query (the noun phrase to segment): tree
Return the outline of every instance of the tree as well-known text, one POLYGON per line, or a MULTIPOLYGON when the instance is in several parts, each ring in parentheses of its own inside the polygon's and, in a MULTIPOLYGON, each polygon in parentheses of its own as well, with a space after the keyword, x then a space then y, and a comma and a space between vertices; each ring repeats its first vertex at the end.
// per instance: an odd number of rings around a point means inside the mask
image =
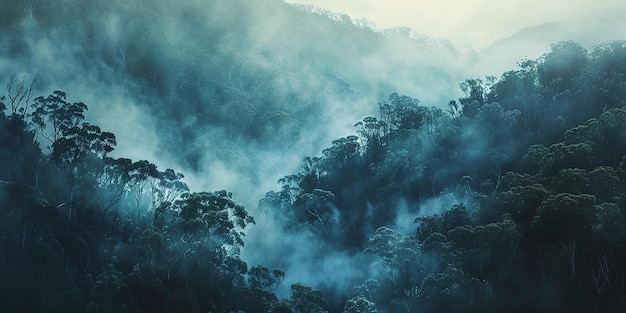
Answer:
POLYGON ((100 203, 102 208, 102 218, 103 220, 107 212, 114 206, 119 203, 127 190, 127 185, 130 181, 129 169, 132 164, 132 160, 125 158, 120 158, 116 159, 105 157, 103 160, 104 165, 100 174, 97 178, 100 203))
POLYGON ((542 169, 542 177, 547 178, 551 178, 557 175, 560 170, 570 168, 577 168, 585 170, 592 170, 598 162, 594 150, 594 146, 592 142, 587 141, 586 142, 567 144, 562 142, 550 146, 549 151, 541 160, 540 164, 542 169))
POLYGON ((40 134, 52 144, 50 158, 65 174, 69 192, 68 201, 68 217, 71 219, 76 195, 83 196, 94 191, 97 184, 96 174, 102 171, 102 159, 111 152, 116 144, 115 135, 109 132, 104 132, 97 126, 84 122, 84 113, 89 108, 82 102, 72 103, 66 102, 66 93, 57 90, 47 97, 38 97, 33 104, 34 111, 31 115, 32 122, 39 128, 40 134))
POLYGON ((542 123, 546 118, 546 108, 543 104, 542 93, 542 89, 537 76, 537 71, 538 61, 525 59, 518 63, 520 69, 510 71, 503 73, 501 77, 489 90, 487 97, 488 102, 498 102, 505 110, 513 110, 518 109, 520 113, 518 126, 520 131, 529 134, 535 133, 542 127, 542 123))
POLYGON ((7 84, 7 96, 0 98, 0 102, 4 102, 8 97, 8 101, 10 104, 10 116, 20 117, 22 120, 26 117, 32 96, 32 91, 35 83, 39 80, 40 76, 36 74, 27 87, 24 79, 18 80, 17 75, 14 71, 11 75, 7 84))
MULTIPOLYGON (((378 278, 384 289, 375 297, 384 299, 392 303, 396 302, 402 310, 410 311, 412 306, 410 302, 411 295, 411 291, 425 275, 425 267, 421 261, 422 259, 418 243, 411 237, 404 236, 393 230, 387 227, 379 227, 376 232, 368 241, 365 252, 379 257, 380 261, 373 263, 382 269, 381 274, 378 278)), ((360 296, 372 296, 364 294, 360 296)))
POLYGON ((242 237, 244 236, 242 230, 250 223, 254 224, 254 218, 248 214, 243 206, 235 203, 232 199, 232 194, 223 190, 215 192, 203 192, 185 193, 181 195, 179 200, 174 201, 175 210, 179 212, 182 230, 187 234, 193 237, 198 236, 206 238, 212 242, 216 248, 225 245, 232 246, 235 252, 244 244, 242 237))
POLYGON ((552 193, 541 184, 534 184, 530 185, 516 185, 498 195, 498 199, 500 203, 499 207, 503 208, 503 213, 510 214, 518 221, 529 228, 531 219, 534 217, 537 209, 552 193))
POLYGON ((450 231, 458 226, 468 225, 472 225, 472 220, 467 210, 463 204, 458 204, 441 214, 430 216, 422 216, 415 218, 414 222, 418 225, 416 233, 416 238, 418 242, 422 242, 432 233, 437 233, 446 234, 450 231))
POLYGON ((553 192, 557 193, 563 193, 580 194, 584 192, 589 184, 589 181, 587 177, 587 173, 585 170, 577 168, 567 168, 559 171, 558 175, 552 177, 549 187, 553 192))
POLYGON ((589 64, 584 71, 584 82, 586 88, 579 90, 578 96, 588 100, 588 104, 580 108, 587 118, 594 117, 611 108, 618 108, 626 105, 626 92, 623 90, 626 85, 625 77, 626 73, 626 67, 623 65, 626 60, 626 47, 624 39, 605 43, 595 46, 590 54, 589 64))
POLYGON ((374 117, 366 117, 361 121, 355 124, 354 126, 357 132, 364 141, 366 146, 368 150, 375 149, 385 144, 381 140, 384 135, 384 130, 386 127, 383 122, 379 121, 374 117))
POLYGON ((362 296, 357 296, 347 300, 344 309, 343 313, 377 313, 378 311, 376 307, 375 303, 362 296))
POLYGON ((550 53, 544 55, 542 61, 538 67, 538 75, 539 80, 547 91, 552 102, 556 102, 557 98, 564 95, 570 94, 575 88, 576 79, 580 76, 588 61, 587 51, 578 43, 571 41, 566 41, 552 44, 550 53))
POLYGON ((10 116, 4 116, 5 105, 0 98, 0 148, 0 179, 4 180, 27 183, 37 186, 40 166, 44 159, 44 157, 35 139, 35 132, 28 129, 28 123, 21 116, 14 114, 10 116))
POLYGON ((570 272, 570 276, 575 276, 577 272, 576 264, 578 241, 589 236, 598 220, 597 211, 595 204, 596 200, 594 196, 585 194, 577 195, 564 193, 551 196, 543 202, 537 210, 537 214, 532 220, 532 230, 541 238, 544 243, 548 243, 555 244, 563 249, 567 253, 570 272))
POLYGON ((167 169, 159 174, 157 178, 151 180, 151 209, 154 215, 153 218, 153 224, 155 226, 160 215, 164 213, 172 207, 174 201, 182 194, 189 191, 189 187, 182 181, 184 175, 176 172, 172 169, 167 169))
POLYGON ((425 116, 423 110, 424 108, 419 106, 419 100, 408 96, 401 96, 396 93, 392 93, 389 97, 388 102, 379 103, 380 124, 381 122, 383 136, 386 136, 395 131, 402 130, 416 130, 420 128, 424 121, 425 116))
POLYGON ((303 160, 302 169, 302 173, 298 176, 288 176, 283 179, 283 182, 279 181, 285 187, 290 187, 292 191, 289 191, 291 195, 295 195, 302 192, 312 192, 313 189, 318 188, 319 181, 321 173, 320 162, 321 162, 320 158, 316 157, 305 157, 303 160), (299 179, 299 181, 296 185, 294 179, 299 179), (284 184, 284 183, 289 181, 292 184, 284 184))
POLYGON ((350 165, 350 162, 354 156, 356 156, 359 151, 360 144, 359 144, 357 136, 350 136, 338 139, 332 141, 332 147, 322 150, 323 159, 320 161, 323 170, 331 169, 333 167, 340 169, 344 168, 350 165))
POLYGON ((499 143, 503 140, 507 140, 511 136, 513 127, 517 124, 517 118, 520 114, 520 110, 515 110, 505 111, 499 103, 495 102, 493 103, 487 103, 482 106, 481 107, 476 114, 476 124, 482 128, 486 138, 491 143, 499 143))
POLYGON ((468 79, 458 85, 464 93, 466 97, 459 99, 460 104, 462 108, 462 112, 464 116, 470 118, 474 118, 482 106, 485 102, 485 98, 487 89, 483 82, 483 80, 479 78, 474 78, 468 79))
POLYGON ((479 271, 482 279, 492 284, 496 283, 499 285, 509 285, 510 281, 506 278, 502 272, 506 272, 511 276, 515 277, 514 273, 504 270, 507 268, 512 269, 519 264, 514 261, 520 257, 520 246, 523 233, 521 227, 512 220, 510 216, 504 215, 501 221, 494 222, 483 226, 477 226, 474 228, 478 241, 478 246, 481 252, 479 263, 479 271))
POLYGON ((114 134, 109 132, 104 132, 97 126, 84 123, 80 126, 75 126, 63 131, 61 136, 56 139, 52 145, 52 152, 51 157, 54 162, 68 166, 75 167, 91 158, 98 159, 103 159, 109 153, 113 151, 113 148, 116 144, 116 139, 114 134))
POLYGON ((238 300, 238 306, 241 311, 247 312, 293 313, 286 303, 283 301, 279 302, 275 294, 260 288, 250 288, 243 291, 243 295, 238 300))
POLYGON ((427 308, 427 312, 444 312, 482 311, 493 307, 494 300, 492 291, 488 283, 472 277, 466 273, 452 265, 448 265, 443 271, 430 273, 423 279, 417 289, 416 297, 419 302, 421 307, 427 308))
POLYGON ((310 287, 299 284, 292 284, 291 287, 292 294, 290 300, 288 300, 289 305, 295 313, 323 313, 328 312, 328 303, 324 298, 321 292, 310 287))
POLYGON ((258 288, 266 290, 273 290, 279 286, 284 278, 285 274, 284 272, 278 269, 271 269, 259 265, 251 268, 248 272, 248 282, 251 288, 258 288))
POLYGON ((334 234, 331 233, 334 225, 332 225, 330 219, 333 213, 333 206, 332 202, 336 197, 332 192, 315 188, 311 193, 305 193, 299 196, 296 201, 304 206, 305 212, 301 213, 307 217, 304 219, 313 223, 319 223, 326 237, 331 242, 334 238, 334 234))
POLYGON ((62 137, 68 130, 78 128, 85 118, 84 113, 88 108, 83 102, 70 103, 66 101, 66 93, 61 91, 55 91, 45 98, 41 96, 36 98, 33 104, 34 111, 31 115, 33 123, 38 126, 41 135, 45 138, 52 144, 62 137))
POLYGON ((128 174, 130 178, 128 185, 128 187, 135 201, 135 207, 137 211, 137 226, 140 227, 141 215, 142 211, 141 207, 146 187, 151 185, 151 181, 159 178, 159 172, 156 165, 146 160, 141 160, 131 164, 128 168, 128 174))
POLYGON ((605 166, 600 166, 589 172, 587 176, 589 184, 585 187, 585 193, 594 194, 599 202, 613 202, 618 194, 618 188, 620 188, 620 180, 617 172, 613 167, 605 166))

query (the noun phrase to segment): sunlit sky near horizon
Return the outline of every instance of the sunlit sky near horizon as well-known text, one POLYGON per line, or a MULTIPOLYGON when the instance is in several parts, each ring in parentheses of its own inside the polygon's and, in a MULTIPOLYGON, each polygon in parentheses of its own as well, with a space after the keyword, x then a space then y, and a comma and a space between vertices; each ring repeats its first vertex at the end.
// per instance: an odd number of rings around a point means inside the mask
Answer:
POLYGON ((407 26, 420 33, 435 37, 444 37, 460 44, 469 44, 475 47, 484 47, 496 40, 510 36, 523 28, 565 19, 581 17, 585 15, 605 12, 618 9, 626 9, 626 0, 510 0, 506 1, 498 0, 421 0, 415 1, 395 0, 287 0, 285 2, 309 4, 331 11, 345 13, 354 18, 365 18, 373 22, 379 27, 385 28, 399 26, 407 26))

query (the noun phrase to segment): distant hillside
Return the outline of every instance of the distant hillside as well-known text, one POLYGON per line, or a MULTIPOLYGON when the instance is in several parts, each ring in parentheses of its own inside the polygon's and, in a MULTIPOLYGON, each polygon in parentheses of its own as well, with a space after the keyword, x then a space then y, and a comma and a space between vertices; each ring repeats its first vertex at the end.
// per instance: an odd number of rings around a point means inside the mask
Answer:
POLYGON ((622 18, 626 15, 626 10, 589 15, 534 26, 522 29, 511 36, 497 41, 482 51, 481 56, 477 64, 479 68, 489 68, 493 70, 493 75, 498 75, 503 71, 514 66, 521 58, 535 59, 550 49, 550 45, 557 42, 570 40, 580 43, 583 47, 590 49, 594 46, 612 40, 626 39, 626 19, 622 18))
MULTIPOLYGON (((308 6, 293 5, 277 0, 252 1, 242 0, 184 1, 180 2, 137 0, 125 1, 55 2, 10 0, 4 4, 1 16, 0 64, 8 70, 0 74, 0 80, 6 81, 11 72, 31 76, 40 73, 42 78, 37 86, 44 93, 59 89, 91 105, 90 115, 101 125, 116 132, 120 141, 118 151, 135 158, 146 156, 166 166, 178 167, 199 174, 198 188, 219 188, 269 189, 288 167, 294 168, 304 155, 316 154, 338 134, 348 135, 354 131, 352 121, 374 114, 377 104, 393 92, 415 96, 423 105, 445 108, 449 101, 463 95, 457 85, 467 77, 498 76, 525 56, 533 58, 549 49, 549 43, 564 39, 575 39, 584 44, 600 38, 605 25, 600 18, 590 18, 587 24, 579 20, 567 21, 530 28, 497 43, 479 54, 472 51, 459 51, 450 41, 431 37, 407 28, 379 29, 370 22, 308 6), (586 32, 564 32, 573 25, 585 25, 586 32)), ((610 18, 617 30, 625 22, 610 18)))
POLYGON ((393 92, 414 95, 428 106, 446 106, 450 95, 459 95, 458 82, 465 78, 465 61, 448 43, 401 29, 380 31, 341 15, 292 5, 276 0, 255 1, 237 0, 192 1, 178 2, 138 0, 124 1, 57 2, 53 5, 45 1, 24 2, 12 0, 3 5, 0 48, 0 63, 8 70, 0 75, 0 80, 6 81, 11 71, 27 75, 42 74, 38 86, 44 92, 60 89, 90 104, 90 114, 102 125, 119 133, 119 150, 133 157, 148 154, 154 159, 178 164, 195 172, 219 174, 221 178, 236 184, 247 181, 250 187, 259 185, 260 176, 272 182, 283 174, 284 164, 275 156, 289 154, 293 160, 300 160, 303 155, 316 153, 338 133, 348 134, 353 131, 352 122, 373 113, 377 103, 393 92), (285 146, 298 147, 285 152, 285 146))

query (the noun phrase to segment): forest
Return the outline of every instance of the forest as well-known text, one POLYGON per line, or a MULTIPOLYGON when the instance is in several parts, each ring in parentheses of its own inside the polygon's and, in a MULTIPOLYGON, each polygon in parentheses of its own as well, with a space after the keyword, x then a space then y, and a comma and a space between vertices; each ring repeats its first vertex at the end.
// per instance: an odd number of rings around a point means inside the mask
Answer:
POLYGON ((522 59, 512 68, 496 75, 472 76, 463 65, 446 63, 465 56, 450 43, 398 29, 379 32, 365 21, 272 0, 260 11, 252 1, 190 1, 186 5, 165 1, 62 1, 55 7, 46 1, 0 1, 0 116, 0 312, 559 312, 626 312, 626 41, 617 39, 586 47, 573 40, 555 42, 539 57, 522 59), (401 61, 407 49, 424 53, 419 57, 383 69, 375 55, 401 61), (268 11, 277 16, 275 23, 305 24, 285 30, 259 17, 268 11), (263 36, 261 24, 275 34, 263 36), (182 16, 188 24, 173 25, 182 16))

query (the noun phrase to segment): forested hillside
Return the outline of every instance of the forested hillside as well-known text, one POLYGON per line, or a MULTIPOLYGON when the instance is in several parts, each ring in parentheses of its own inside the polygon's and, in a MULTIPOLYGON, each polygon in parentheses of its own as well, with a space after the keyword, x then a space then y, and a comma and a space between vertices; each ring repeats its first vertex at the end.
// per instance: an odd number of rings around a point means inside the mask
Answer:
POLYGON ((403 29, 379 30, 372 23, 310 7, 269 0, 262 6, 247 0, 174 2, 135 0, 131 1, 5 1, 0 4, 0 80, 5 88, 0 92, 0 312, 624 312, 626 304, 626 41, 615 40, 589 47, 571 41, 555 42, 540 58, 520 60, 516 69, 481 78, 464 62, 477 56, 457 51, 451 43, 403 29))
POLYGON ((470 79, 460 84, 465 96, 449 103, 449 110, 421 106, 417 99, 393 94, 379 105, 379 114, 355 123, 356 135, 337 139, 318 157, 305 158, 301 172, 280 179, 281 190, 268 193, 259 203, 263 211, 287 216, 284 232, 297 233, 306 228, 325 243, 323 251, 348 251, 376 255, 371 263, 359 264, 365 273, 362 283, 354 288, 346 305, 352 307, 365 306, 369 312, 515 311, 524 312, 620 311, 624 309, 622 276, 626 227, 624 217, 626 146, 626 100, 624 74, 626 70, 626 42, 618 41, 598 46, 589 52, 574 42, 558 42, 541 59, 521 61, 519 69, 504 73, 499 79, 470 79), (408 219, 416 222, 410 233, 401 222, 408 219))
MULTIPOLYGON (((163 164, 178 164, 198 176, 208 176, 213 180, 221 179, 232 188, 245 184, 247 190, 257 189, 254 196, 245 200, 252 205, 283 173, 283 155, 299 161, 303 152, 309 154, 316 153, 339 133, 351 132, 351 121, 372 113, 371 99, 381 99, 393 92, 419 92, 422 98, 440 104, 447 102, 446 90, 455 90, 456 83, 464 78, 462 56, 449 43, 432 40, 405 30, 379 32, 347 17, 323 11, 312 13, 309 7, 293 6, 278 0, 264 0, 263 5, 248 0, 189 0, 182 2, 138 0, 126 1, 25 1, 11 0, 3 2, 0 52, 3 66, 9 69, 0 79, 7 81, 10 73, 15 70, 20 76, 42 74, 36 88, 46 94, 58 89, 68 90, 70 86, 81 100, 92 104, 91 116, 101 125, 121 129, 127 124, 139 124, 144 137, 131 130, 120 133, 120 150, 128 151, 140 148, 134 156, 141 159, 146 152, 163 164), (296 153, 284 147, 297 144, 307 150, 296 153)), ((208 187, 217 188, 221 185, 210 183, 208 187)), ((288 163, 295 169, 297 161, 288 163)))

